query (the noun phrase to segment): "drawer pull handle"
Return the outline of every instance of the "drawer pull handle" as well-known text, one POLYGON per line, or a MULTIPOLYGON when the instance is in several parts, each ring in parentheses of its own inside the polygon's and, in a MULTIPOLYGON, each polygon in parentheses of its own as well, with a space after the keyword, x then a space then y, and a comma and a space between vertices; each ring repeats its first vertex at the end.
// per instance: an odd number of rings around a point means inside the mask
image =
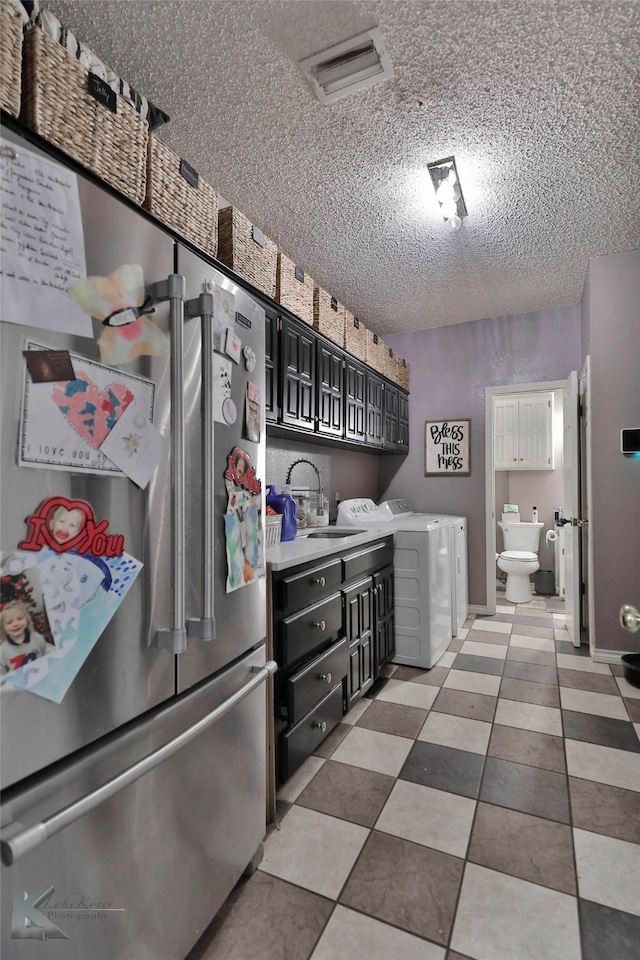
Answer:
POLYGON ((320 722, 316 721, 313 723, 313 727, 319 729, 322 733, 326 733, 327 725, 326 721, 324 721, 320 722))
POLYGON ((322 631, 325 631, 326 627, 326 623, 323 619, 321 621, 313 623, 313 626, 318 629, 322 631))
POLYGON ((328 674, 323 674, 319 675, 319 679, 320 679, 327 682, 327 684, 331 684, 332 680, 332 674, 330 673, 326 673, 328 674))
POLYGON ((312 582, 314 585, 318 585, 322 587, 326 586, 326 580, 324 576, 321 576, 323 577, 313 579, 312 582))

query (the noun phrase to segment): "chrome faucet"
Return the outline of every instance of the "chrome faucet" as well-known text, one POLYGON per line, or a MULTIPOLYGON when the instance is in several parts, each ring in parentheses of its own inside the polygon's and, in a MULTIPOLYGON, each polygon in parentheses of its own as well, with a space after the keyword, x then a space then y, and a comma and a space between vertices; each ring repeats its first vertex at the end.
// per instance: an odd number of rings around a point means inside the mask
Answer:
POLYGON ((317 516, 322 516, 324 513, 324 499, 321 474, 320 471, 313 462, 305 458, 301 458, 293 462, 288 471, 286 479, 286 484, 289 485, 293 469, 298 465, 304 463, 309 465, 316 472, 318 480, 318 487, 316 492, 317 500, 317 516))

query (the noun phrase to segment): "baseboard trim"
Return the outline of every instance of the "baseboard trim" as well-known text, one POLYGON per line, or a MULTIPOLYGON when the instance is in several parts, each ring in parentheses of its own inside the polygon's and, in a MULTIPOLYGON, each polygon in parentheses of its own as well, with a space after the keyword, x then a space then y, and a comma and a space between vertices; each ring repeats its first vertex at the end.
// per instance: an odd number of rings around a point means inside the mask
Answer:
POLYGON ((492 610, 486 605, 478 605, 468 604, 468 613, 476 615, 490 615, 492 610))
POLYGON ((591 649, 591 657, 594 661, 606 663, 620 663, 620 659, 623 654, 634 652, 632 651, 615 651, 591 649))

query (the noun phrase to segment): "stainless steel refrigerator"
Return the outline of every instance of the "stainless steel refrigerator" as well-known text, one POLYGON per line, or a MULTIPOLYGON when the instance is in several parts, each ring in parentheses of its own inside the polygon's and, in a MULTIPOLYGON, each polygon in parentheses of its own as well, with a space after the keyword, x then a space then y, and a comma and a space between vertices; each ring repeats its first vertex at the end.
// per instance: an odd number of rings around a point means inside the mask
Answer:
MULTIPOLYGON (((25 350, 26 341, 98 360, 96 340, 42 329, 35 310, 30 326, 0 322, 2 354, 1 549, 10 552, 25 536, 25 519, 38 503, 54 495, 89 503, 124 539, 127 551, 145 565, 59 704, 8 685, 0 691, 2 731, 2 955, 17 960, 114 960, 183 960, 259 849, 265 833, 267 681, 272 664, 265 664, 266 582, 264 576, 228 593, 225 521, 229 492, 224 476, 230 450, 243 448, 264 484, 265 468, 264 379, 264 313, 259 302, 126 203, 79 174, 78 185, 88 275, 107 276, 124 263, 141 264, 155 310, 153 320, 171 342, 168 354, 137 359, 121 369, 155 384, 154 424, 168 441, 168 452, 144 490, 125 477, 17 466, 25 350), (210 281, 235 297, 234 330, 242 346, 225 389, 235 416, 216 418, 210 281), (259 422, 248 440, 244 413, 249 384, 258 400, 259 422)), ((39 151, 14 130, 2 129, 3 137, 20 150, 39 151)))

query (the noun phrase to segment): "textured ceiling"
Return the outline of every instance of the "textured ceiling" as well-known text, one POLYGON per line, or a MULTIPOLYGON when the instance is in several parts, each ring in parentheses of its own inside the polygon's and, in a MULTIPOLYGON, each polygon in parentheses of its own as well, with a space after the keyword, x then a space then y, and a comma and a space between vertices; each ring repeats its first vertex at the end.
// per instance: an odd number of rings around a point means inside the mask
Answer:
POLYGON ((640 247, 640 2, 520 0, 383 0, 379 2, 316 0, 78 0, 45 0, 45 5, 124 78, 168 112, 172 119, 159 135, 323 286, 380 334, 528 312, 579 302, 589 257, 640 247), (297 61, 378 24, 395 70, 395 78, 327 107, 317 102, 297 61), (469 214, 458 232, 451 231, 439 215, 426 168, 429 162, 454 154, 469 214))

